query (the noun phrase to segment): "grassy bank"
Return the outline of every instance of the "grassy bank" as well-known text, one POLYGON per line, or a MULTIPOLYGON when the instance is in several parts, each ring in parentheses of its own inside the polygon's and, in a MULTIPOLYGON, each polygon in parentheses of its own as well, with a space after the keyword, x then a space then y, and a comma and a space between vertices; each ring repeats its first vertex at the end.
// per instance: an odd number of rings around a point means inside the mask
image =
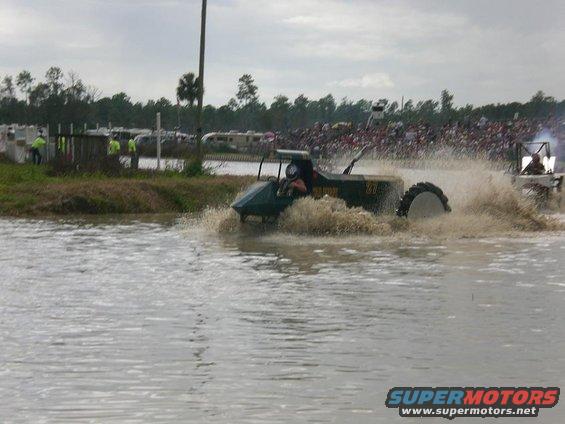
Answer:
POLYGON ((100 174, 89 174, 62 176, 51 176, 48 168, 43 166, 19 165, 0 163, 0 215, 29 216, 78 214, 107 214, 181 212, 197 212, 209 206, 218 206, 228 203, 245 186, 252 180, 248 177, 222 176, 205 176, 188 178, 177 173, 169 172, 156 173, 152 172, 132 172, 120 177, 110 177, 100 174))

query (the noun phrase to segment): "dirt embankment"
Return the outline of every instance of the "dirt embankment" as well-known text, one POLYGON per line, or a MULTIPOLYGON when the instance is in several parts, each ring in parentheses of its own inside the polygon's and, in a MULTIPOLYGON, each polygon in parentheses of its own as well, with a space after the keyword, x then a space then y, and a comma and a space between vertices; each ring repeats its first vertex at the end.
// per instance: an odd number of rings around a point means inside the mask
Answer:
POLYGON ((100 176, 50 177, 41 171, 14 168, 4 171, 0 170, 0 215, 29 216, 79 214, 163 213, 170 212, 196 212, 206 208, 224 205, 234 198, 239 191, 251 181, 248 177, 223 177, 207 176, 187 178, 177 175, 158 175, 150 177, 121 177, 113 178, 100 176))

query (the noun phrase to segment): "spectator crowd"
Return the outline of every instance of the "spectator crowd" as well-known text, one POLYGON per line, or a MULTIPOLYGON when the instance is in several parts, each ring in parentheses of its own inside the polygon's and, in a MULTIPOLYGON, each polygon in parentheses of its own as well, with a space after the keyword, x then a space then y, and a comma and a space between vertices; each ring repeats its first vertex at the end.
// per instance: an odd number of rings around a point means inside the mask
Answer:
POLYGON ((544 119, 517 119, 510 121, 490 121, 483 117, 476 122, 454 122, 435 127, 427 123, 407 124, 400 122, 383 123, 367 128, 361 125, 355 128, 345 122, 333 125, 316 123, 312 128, 293 130, 286 134, 277 134, 277 148, 286 149, 308 150, 325 156, 346 153, 367 146, 373 151, 375 156, 391 158, 416 158, 449 156, 476 157, 483 157, 494 160, 507 159, 511 156, 514 143, 531 141, 543 131, 548 131, 555 138, 563 142, 564 126, 563 121, 552 117, 544 119))

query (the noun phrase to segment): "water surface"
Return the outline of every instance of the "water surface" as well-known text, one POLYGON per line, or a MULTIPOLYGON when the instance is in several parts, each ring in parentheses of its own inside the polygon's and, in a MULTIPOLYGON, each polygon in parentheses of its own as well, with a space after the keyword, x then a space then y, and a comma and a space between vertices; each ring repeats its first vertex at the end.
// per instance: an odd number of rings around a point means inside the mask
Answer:
MULTIPOLYGON (((563 280, 565 237, 561 234, 525 235, 521 237, 441 241, 380 239, 375 237, 311 238, 275 234, 215 235, 174 220, 113 220, 36 221, 0 218, 0 416, 4 422, 172 422, 241 423, 332 422, 371 423, 412 422, 383 407, 387 390, 393 386, 442 385, 562 386, 565 381, 565 284, 563 280)), ((562 422, 565 416, 562 404, 551 410, 542 410, 538 422, 562 422)))

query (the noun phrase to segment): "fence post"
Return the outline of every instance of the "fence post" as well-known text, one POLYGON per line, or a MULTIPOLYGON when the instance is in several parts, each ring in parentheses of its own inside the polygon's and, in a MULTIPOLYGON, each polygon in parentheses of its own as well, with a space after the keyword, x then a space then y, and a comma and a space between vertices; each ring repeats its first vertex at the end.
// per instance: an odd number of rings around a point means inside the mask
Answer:
POLYGON ((50 128, 49 124, 50 123, 46 124, 46 128, 47 136, 46 134, 47 139, 46 148, 46 160, 49 161, 51 160, 51 155, 50 136, 50 128))
POLYGON ((70 125, 70 129, 69 144, 71 147, 71 159, 73 162, 74 164, 75 159, 74 136, 73 138, 74 129, 74 125, 72 122, 70 125))

